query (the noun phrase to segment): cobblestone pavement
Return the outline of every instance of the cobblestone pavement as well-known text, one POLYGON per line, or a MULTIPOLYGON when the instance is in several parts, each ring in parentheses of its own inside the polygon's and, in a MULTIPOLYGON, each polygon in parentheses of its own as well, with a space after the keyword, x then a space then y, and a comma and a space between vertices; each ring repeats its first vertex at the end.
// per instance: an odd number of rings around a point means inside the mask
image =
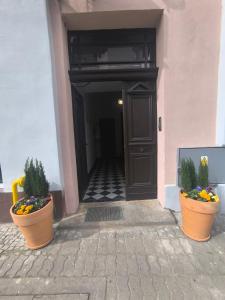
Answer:
MULTIPOLYGON (((209 242, 199 243, 185 238, 176 224, 172 225, 139 226, 133 227, 129 226, 100 229, 85 228, 80 230, 70 227, 59 227, 55 229, 55 239, 49 246, 40 250, 32 251, 26 249, 22 238, 14 225, 0 225, 0 299, 17 300, 45 299, 76 300, 100 300, 105 299, 109 300, 170 299, 225 299, 225 227, 216 224, 212 238, 209 242)), ((225 216, 221 216, 220 225, 225 216)))

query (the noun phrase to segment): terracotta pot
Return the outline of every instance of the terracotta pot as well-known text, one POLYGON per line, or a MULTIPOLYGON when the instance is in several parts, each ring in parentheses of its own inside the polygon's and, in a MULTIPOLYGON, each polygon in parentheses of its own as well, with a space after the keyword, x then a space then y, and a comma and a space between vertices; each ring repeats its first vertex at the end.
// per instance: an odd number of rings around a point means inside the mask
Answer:
POLYGON ((50 200, 46 206, 39 210, 35 212, 25 215, 17 215, 12 212, 13 206, 11 207, 10 212, 12 218, 14 223, 18 226, 24 237, 25 238, 27 247, 31 249, 36 249, 41 248, 45 246, 51 242, 53 238, 53 200, 50 194, 50 200))
POLYGON ((203 202, 184 197, 184 195, 180 192, 180 200, 182 216, 182 224, 181 228, 185 235, 194 240, 199 241, 206 241, 210 239, 210 234, 212 226, 214 222, 215 216, 218 210, 219 206, 219 202, 203 202))

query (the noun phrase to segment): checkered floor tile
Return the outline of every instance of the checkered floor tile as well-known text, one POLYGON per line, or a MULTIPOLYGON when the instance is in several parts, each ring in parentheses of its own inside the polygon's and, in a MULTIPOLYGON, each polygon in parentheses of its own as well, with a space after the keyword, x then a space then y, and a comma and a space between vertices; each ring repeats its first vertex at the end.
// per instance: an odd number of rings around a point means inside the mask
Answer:
POLYGON ((82 202, 94 202, 99 201, 99 202, 125 200, 125 176, 124 176, 121 162, 118 160, 114 160, 110 161, 99 161, 96 167, 90 180, 88 188, 82 202))

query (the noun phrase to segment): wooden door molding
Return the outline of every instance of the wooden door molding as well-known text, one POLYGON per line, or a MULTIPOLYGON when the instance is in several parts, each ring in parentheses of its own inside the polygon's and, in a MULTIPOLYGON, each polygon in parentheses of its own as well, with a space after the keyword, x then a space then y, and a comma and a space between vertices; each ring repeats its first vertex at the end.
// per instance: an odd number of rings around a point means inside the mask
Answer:
POLYGON ((128 82, 124 83, 123 95, 124 101, 124 117, 125 139, 125 160, 126 182, 126 192, 128 200, 137 199, 145 199, 156 198, 157 194, 157 142, 156 109, 156 100, 155 81, 142 82, 128 82))
POLYGON ((74 129, 75 141, 76 157, 77 169, 78 187, 80 200, 82 200, 88 184, 87 160, 86 155, 86 143, 84 113, 84 108, 83 99, 82 97, 75 87, 72 86, 72 92, 73 114, 74 129))

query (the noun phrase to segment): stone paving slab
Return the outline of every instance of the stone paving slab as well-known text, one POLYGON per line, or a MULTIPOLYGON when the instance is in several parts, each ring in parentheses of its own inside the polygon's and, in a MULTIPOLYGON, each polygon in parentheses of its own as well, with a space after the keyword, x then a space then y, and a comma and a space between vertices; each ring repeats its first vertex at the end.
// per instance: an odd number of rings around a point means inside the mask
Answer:
POLYGON ((60 294, 56 295, 57 294, 51 295, 23 295, 17 296, 13 295, 5 296, 0 296, 0 300, 39 300, 88 300, 89 298, 89 294, 73 294, 75 293, 70 294, 62 293, 64 294, 60 294))
POLYGON ((142 275, 138 276, 133 275, 129 276, 115 276, 103 278, 91 278, 87 277, 81 278, 65 278, 63 277, 47 279, 39 278, 23 278, 21 287, 19 287, 18 279, 8 280, 10 279, 0 279, 0 286, 1 290, 0 295, 0 299, 20 300, 41 299, 83 300, 90 299, 102 300, 107 299, 122 299, 120 300, 132 299, 136 300, 143 299, 174 299, 172 300, 186 299, 190 300, 197 299, 225 299, 225 275, 221 276, 215 275, 213 278, 206 275, 197 275, 193 276, 185 275, 167 275, 161 276, 157 275, 147 276, 142 275))
POLYGON ((55 239, 50 245, 42 249, 32 251, 27 249, 20 234, 14 225, 0 225, 0 299, 21 300, 47 299, 84 300, 88 299, 121 300, 182 299, 225 299, 225 226, 223 226, 224 218, 220 216, 215 225, 212 238, 207 242, 201 243, 193 241, 185 237, 177 224, 156 223, 146 226, 131 226, 113 225, 104 227, 94 223, 93 229, 89 226, 71 226, 66 222, 55 228, 55 239))
POLYGON ((203 297, 207 299, 225 299, 225 233, 216 234, 208 243, 199 243, 188 239, 183 235, 178 226, 157 226, 155 227, 137 227, 118 229, 90 230, 60 229, 56 230, 54 242, 45 248, 34 251, 23 249, 5 250, 0 257, 0 296, 8 298, 25 293, 24 299, 36 299, 31 297, 46 294, 45 299, 51 299, 49 294, 72 293, 90 294, 90 299, 177 299, 199 299, 203 297))
POLYGON ((15 296, 11 295, 9 296, 0 296, 0 300, 33 300, 34 298, 34 296, 33 295, 29 295, 15 296))
POLYGON ((50 295, 38 295, 33 297, 34 300, 36 299, 43 300, 87 300, 89 299, 89 295, 87 294, 77 294, 71 293, 73 294, 66 294, 50 295))
POLYGON ((0 296, 19 296, 24 295, 28 297, 34 296, 34 299, 63 299, 67 300, 74 299, 82 299, 98 300, 105 299, 105 293, 106 279, 97 277, 86 277, 82 278, 78 277, 64 278, 66 277, 50 278, 30 278, 24 277, 26 278, 10 279, 4 278, 0 280, 0 296))

